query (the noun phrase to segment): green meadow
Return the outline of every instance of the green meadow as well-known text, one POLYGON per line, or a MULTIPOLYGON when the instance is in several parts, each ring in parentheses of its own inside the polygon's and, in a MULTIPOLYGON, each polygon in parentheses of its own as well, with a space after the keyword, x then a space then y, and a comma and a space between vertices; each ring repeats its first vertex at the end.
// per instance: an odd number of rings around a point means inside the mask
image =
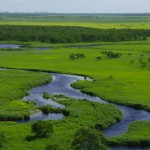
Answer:
POLYGON ((24 13, 20 14, 14 13, 0 13, 0 25, 32 25, 51 26, 78 26, 95 28, 104 29, 110 29, 114 28, 121 29, 127 28, 138 29, 150 29, 150 19, 149 14, 91 14, 52 14, 46 13, 40 14, 24 13))
MULTIPOLYGON (((42 71, 55 72, 73 74, 77 74, 91 77, 94 81, 79 81, 73 84, 74 87, 79 89, 83 92, 89 93, 89 94, 101 97, 104 99, 112 102, 150 110, 149 94, 150 74, 149 69, 150 65, 148 60, 150 56, 149 50, 150 48, 149 41, 139 42, 104 43, 94 43, 99 46, 84 48, 84 46, 90 46, 92 43, 76 44, 70 44, 67 49, 68 44, 58 44, 30 43, 31 45, 21 50, 10 50, 0 49, 0 67, 7 68, 23 69, 27 70, 42 71), (102 53, 107 51, 120 54, 120 58, 110 59, 108 58, 102 53), (85 55, 85 58, 72 60, 68 56, 73 53, 76 54, 81 53, 85 55), (47 47, 53 47, 53 49, 45 50, 35 50, 39 46, 43 47, 44 45, 47 47), (141 59, 146 62, 146 66, 144 66, 139 62, 141 59), (81 46, 79 49, 74 46, 81 46)), ((120 112, 116 108, 111 105, 106 105, 85 101, 70 100, 63 101, 57 101, 66 105, 66 110, 70 112, 70 115, 63 120, 57 121, 52 121, 54 128, 54 132, 52 136, 47 139, 37 139, 30 142, 26 140, 27 135, 32 135, 31 130, 31 123, 21 124, 10 122, 0 122, 1 131, 5 132, 6 140, 1 149, 6 150, 12 149, 16 150, 23 149, 35 149, 39 148, 44 150, 46 145, 54 143, 60 145, 62 150, 69 149, 75 133, 77 129, 84 125, 89 126, 94 126, 99 123, 104 128, 105 128, 119 120, 122 116, 120 112), (97 107, 93 107, 94 104, 97 107)), ((35 72, 11 70, 0 70, 1 81, 0 83, 1 101, 2 104, 0 113, 8 118, 22 114, 21 118, 26 114, 30 115, 29 111, 37 112, 37 109, 33 103, 28 103, 21 101, 22 97, 26 95, 28 90, 35 86, 45 83, 52 79, 46 74, 35 72)), ((133 145, 133 142, 140 146, 143 141, 149 145, 149 121, 145 122, 136 122, 131 125, 128 132, 121 136, 109 139, 108 140, 108 144, 113 145, 133 145)))
POLYGON ((102 128, 106 128, 109 126, 122 118, 122 114, 121 113, 115 106, 102 104, 94 102, 90 102, 85 100, 84 101, 71 99, 70 98, 62 101, 58 97, 57 102, 58 102, 62 104, 65 104, 66 108, 65 109, 71 114, 62 120, 56 121, 50 121, 53 125, 54 129, 54 133, 48 138, 44 138, 34 139, 30 141, 27 140, 27 136, 33 136, 33 134, 31 131, 31 126, 34 122, 28 123, 22 123, 22 124, 11 122, 1 122, 0 124, 0 128, 6 136, 6 140, 1 148, 3 150, 35 150, 39 149, 44 150, 47 144, 55 144, 59 145, 61 150, 71 149, 71 144, 74 138, 74 135, 77 130, 84 126, 101 126, 102 128))
MULTIPOLYGON (((73 87, 93 96, 97 96, 109 102, 125 105, 139 109, 142 109, 150 112, 150 39, 149 37, 140 41, 131 39, 131 41, 121 42, 101 42, 54 44, 32 41, 26 42, 6 40, 7 41, 0 41, 1 44, 6 43, 23 45, 18 49, 0 49, 0 68, 6 68, 14 70, 0 70, 0 133, 3 132, 6 138, 1 148, 0 149, 5 150, 45 150, 45 145, 50 144, 59 145, 61 150, 69 150, 75 134, 77 130, 84 126, 88 126, 106 128, 119 121, 123 117, 121 112, 115 106, 110 104, 106 105, 94 102, 90 102, 86 100, 77 100, 70 98, 63 100, 56 96, 55 101, 65 105, 65 111, 70 113, 63 120, 53 121, 49 120, 48 122, 52 123, 54 130, 53 134, 47 138, 39 138, 28 141, 26 136, 34 136, 30 129, 33 122, 25 123, 17 123, 18 120, 28 119, 30 115, 36 113, 40 108, 36 107, 35 103, 28 101, 23 101, 22 98, 28 94, 28 90, 36 86, 42 85, 52 81, 52 77, 45 72, 55 72, 59 73, 81 75, 85 77, 89 77, 93 80, 87 81, 78 81, 72 84, 73 87), (47 50, 38 50, 38 48, 47 48, 47 50)), ((0 14, 0 25, 6 25, 57 26, 77 26, 94 28, 99 29, 150 29, 150 17, 146 15, 145 17, 139 16, 95 16, 78 16, 74 17, 70 16, 66 16, 60 21, 61 16, 45 17, 34 16, 20 17, 20 19, 16 16, 11 17, 6 14, 0 14)), ((109 138, 107 140, 108 145, 139 146, 150 146, 150 137, 149 133, 150 129, 150 121, 138 121, 131 124, 130 125, 127 132, 120 136, 109 138)), ((0 140, 0 147, 1 145, 1 138, 0 140)))
POLYGON ((64 45, 50 50, 42 51, 30 48, 20 51, 3 51, 5 50, 0 51, 0 67, 7 68, 11 68, 33 70, 56 72, 72 74, 78 74, 91 77, 93 80, 93 82, 87 81, 79 81, 72 86, 80 89, 81 91, 96 95, 106 100, 113 102, 132 106, 145 109, 150 111, 150 101, 149 103, 150 94, 149 94, 150 74, 149 70, 150 64, 149 60, 150 56, 149 50, 150 48, 148 40, 147 42, 140 42, 110 43, 103 44, 90 48, 70 48, 64 48, 64 45), (113 59, 106 58, 102 53, 107 51, 121 54, 119 58, 113 59), (70 60, 69 55, 73 53, 82 53, 85 55, 85 59, 70 60), (97 61, 97 57, 101 57, 101 59, 97 61))
POLYGON ((20 120, 28 118, 30 114, 29 111, 36 111, 35 106, 35 104, 30 102, 26 102, 21 100, 24 96, 28 94, 28 90, 35 86, 41 85, 45 83, 50 82, 51 80, 50 76, 46 74, 35 73, 33 72, 9 70, 0 70, 0 105, 0 120, 3 121, 9 121, 20 120))
POLYGON ((128 22, 123 23, 117 22, 110 23, 108 22, 46 22, 48 21, 44 22, 37 21, 35 22, 31 21, 25 22, 27 21, 10 21, 8 22, 0 22, 0 25, 25 25, 42 26, 77 26, 86 27, 102 29, 114 29, 112 28, 119 29, 129 29, 127 28, 134 29, 150 29, 150 22, 136 22, 130 23, 132 22, 126 23, 128 22))

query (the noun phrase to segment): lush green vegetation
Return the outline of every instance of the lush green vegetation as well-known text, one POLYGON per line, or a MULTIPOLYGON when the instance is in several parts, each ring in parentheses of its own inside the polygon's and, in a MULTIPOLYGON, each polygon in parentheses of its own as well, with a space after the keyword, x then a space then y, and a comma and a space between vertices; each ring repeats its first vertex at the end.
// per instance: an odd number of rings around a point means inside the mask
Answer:
POLYGON ((114 59, 119 58, 121 54, 119 53, 109 52, 111 51, 107 52, 108 51, 104 52, 100 52, 107 58, 110 59, 114 59))
POLYGON ((5 22, 0 22, 0 25, 24 25, 29 26, 27 25, 38 26, 74 26, 87 27, 99 29, 150 29, 150 22, 127 22, 129 23, 125 22, 121 23, 119 21, 119 23, 117 22, 113 23, 101 22, 44 22, 36 21, 38 22, 28 21, 30 22, 22 21, 6 21, 8 22, 3 21, 5 22))
POLYGON ((35 110, 35 106, 34 103, 23 101, 21 100, 24 96, 28 94, 28 90, 35 86, 37 86, 45 83, 51 80, 49 75, 45 74, 38 73, 32 72, 19 71, 11 70, 0 70, 0 105, 0 119, 1 121, 14 120, 19 120, 28 119, 30 114, 29 112, 32 110, 34 111, 35 110))
POLYGON ((150 131, 150 122, 148 121, 138 121, 140 122, 135 122, 130 125, 127 132, 124 134, 120 136, 111 138, 109 139, 108 140, 111 145, 116 145, 133 146, 149 146, 150 144, 150 135, 148 134, 150 131))
MULTIPOLYGON (((48 143, 47 149, 51 146, 56 147, 56 145, 61 145, 61 150, 63 149, 65 150, 70 148, 76 130, 82 126, 86 125, 90 126, 94 126, 98 124, 105 128, 112 124, 121 119, 122 116, 119 110, 117 110, 114 106, 110 105, 102 105, 102 104, 85 101, 72 100, 62 95, 53 95, 55 96, 49 95, 59 102, 66 105, 66 110, 71 113, 64 120, 56 121, 45 121, 41 124, 42 123, 31 123, 21 124, 10 122, 1 122, 0 127, 4 134, 6 138, 5 139, 1 137, 1 143, 2 149, 8 149, 6 150, 12 149, 16 150, 23 149, 21 150, 32 149, 39 149, 39 148, 44 150, 48 143), (37 137, 42 137, 47 135, 51 122, 54 127, 54 132, 49 137, 45 138, 36 138, 37 137), (108 114, 111 112, 112 116, 108 114), (45 127, 43 131, 43 126, 45 127), (105 116, 109 115, 108 117, 105 116), (93 116, 94 113, 94 118, 93 116), (36 133, 36 137, 35 136, 36 133)), ((1 87, 0 91, 4 94, 0 95, 6 100, 2 99, 1 98, 1 103, 5 104, 7 101, 7 107, 3 108, 5 111, 5 115, 10 114, 14 116, 14 117, 18 116, 15 113, 21 114, 21 111, 28 114, 29 109, 32 110, 36 108, 32 103, 32 106, 22 101, 18 101, 17 105, 11 105, 11 102, 15 102, 15 99, 20 99, 27 94, 27 90, 32 87, 38 85, 43 84, 51 79, 50 78, 49 75, 45 74, 31 72, 12 70, 0 70, 1 80, 1 87), (6 89, 9 95, 4 93, 6 89), (19 102, 23 104, 19 106, 19 102), (8 111, 9 108, 12 111, 8 111), (23 108, 26 107, 26 109, 23 108)), ((1 108, 2 109, 2 105, 1 108)))
POLYGON ((95 127, 96 126, 101 125, 101 127, 105 128, 109 126, 117 121, 121 119, 122 115, 121 113, 115 106, 102 104, 94 102, 90 102, 85 100, 84 101, 71 99, 66 99, 68 100, 58 100, 58 102, 66 105, 66 110, 70 111, 70 115, 62 120, 56 121, 45 121, 48 123, 52 123, 54 129, 52 135, 47 138, 35 138, 32 140, 27 140, 28 135, 29 136, 34 136, 34 135, 31 131, 31 125, 35 123, 31 123, 21 124, 10 122, 1 122, 0 125, 1 130, 5 133, 6 137, 6 141, 1 149, 4 150, 20 150, 20 149, 24 150, 28 149, 28 150, 32 149, 33 150, 39 149, 44 150, 47 144, 48 145, 60 145, 60 149, 62 150, 66 150, 71 148, 71 145, 74 138, 75 132, 83 126, 91 126, 95 127))
POLYGON ((76 54, 73 53, 69 55, 69 58, 72 60, 79 59, 82 58, 80 59, 85 58, 85 55, 81 53, 78 53, 76 54))
POLYGON ((43 121, 39 121, 35 122, 33 125, 32 123, 31 129, 34 134, 35 134, 35 138, 46 138, 50 136, 53 132, 53 125, 51 123, 43 121))
MULTIPOLYGON (((150 55, 149 51, 150 47, 149 45, 149 41, 134 42, 114 43, 99 43, 100 45, 90 48, 65 48, 64 45, 58 45, 57 49, 42 51, 32 50, 31 47, 28 51, 25 47, 25 51, 0 51, 0 66, 8 68, 21 68, 35 70, 51 71, 65 73, 78 74, 82 75, 89 76, 93 78, 93 82, 87 81, 79 81, 73 85, 74 87, 79 88, 84 92, 99 96, 106 100, 113 102, 119 103, 145 109, 150 110, 150 101, 149 103, 150 96, 149 92, 150 88, 150 74, 149 70, 150 66, 149 59, 150 55), (115 59, 108 59, 100 52, 110 52, 122 54, 119 58, 115 59), (83 59, 69 60, 68 56, 73 53, 83 53, 86 57, 83 59), (146 62, 146 66, 142 67, 140 62, 142 57, 142 62, 146 62), (98 62, 97 57, 102 57, 98 62)), ((33 45, 40 45, 39 43, 33 45)))
POLYGON ((89 28, 81 27, 77 27, 49 26, 42 26, 44 27, 38 26, 22 26, 4 25, 0 25, 0 39, 1 41, 10 40, 15 40, 27 42, 32 41, 36 41, 54 43, 67 43, 86 42, 93 42, 102 41, 106 42, 113 41, 111 42, 118 41, 128 41, 141 40, 145 40, 147 36, 150 36, 150 30, 142 29, 106 29, 108 30, 89 28))
MULTIPOLYGON (((94 81, 79 81, 71 85, 85 93, 101 97, 106 100, 150 111, 150 70, 150 41, 145 39, 150 35, 150 22, 149 15, 144 16, 132 16, 128 15, 112 16, 68 16, 52 16, 52 17, 41 15, 41 20, 35 15, 29 17, 28 15, 23 16, 9 16, 2 14, 3 16, 0 15, 0 43, 14 43, 23 44, 23 48, 14 50, 10 49, 0 49, 0 67, 9 68, 13 68, 40 71, 58 72, 72 74, 78 74, 91 77, 94 81), (35 50, 39 47, 49 48, 49 50, 43 51, 35 50), (68 43, 66 44, 50 44, 52 43, 68 43), (129 41, 131 42, 113 42, 116 41, 129 41), (113 41, 111 42, 96 42, 98 41, 113 41), (61 17, 64 22, 59 22, 61 17), (84 42, 94 42, 96 43, 81 43, 84 42), (109 30, 101 30, 103 29, 111 29, 109 30), (141 40, 135 42, 134 40, 141 40)), ((80 101, 68 98, 62 95, 49 95, 43 92, 43 97, 47 99, 51 99, 67 106, 63 109, 55 108, 48 106, 38 107, 46 114, 51 113, 62 113, 66 116, 63 120, 55 121, 44 121, 44 125, 52 124, 54 130, 50 137, 44 138, 35 138, 35 134, 39 137, 37 132, 32 133, 32 128, 35 123, 20 124, 11 122, 0 122, 0 144, 2 150, 31 150, 43 149, 64 150, 70 149, 76 134, 83 126, 90 126, 101 129, 106 128, 117 121, 121 119, 122 115, 118 109, 111 105, 106 105, 85 101, 80 101)), ((28 90, 34 86, 43 84, 51 80, 49 75, 38 73, 13 70, 2 71, 0 73, 0 120, 6 121, 13 120, 28 119, 31 112, 38 110, 33 103, 21 101, 22 97, 26 95, 28 90)), ((143 146, 150 145, 149 128, 150 124, 149 121, 131 123, 128 132, 121 136, 108 139, 108 144, 113 145, 143 146)), ((39 127, 35 129, 38 131, 39 127)))
POLYGON ((101 132, 93 128, 89 127, 83 127, 77 131, 75 135, 75 137, 72 143, 72 148, 75 150, 106 150, 108 149, 107 146, 106 138, 104 136, 101 132))
POLYGON ((43 98, 48 99, 52 99, 54 101, 58 99, 61 100, 67 99, 70 98, 66 96, 61 94, 57 95, 46 93, 48 92, 43 92, 43 98))
POLYGON ((128 28, 135 29, 150 29, 150 15, 148 14, 59 14, 39 13, 13 13, 0 13, 0 24, 3 25, 21 25, 48 26, 78 26, 94 28, 105 29, 111 29, 115 28, 120 29, 130 29, 128 28))
POLYGON ((64 109, 58 108, 53 108, 52 106, 49 105, 45 106, 38 107, 44 114, 55 113, 61 113, 65 116, 69 116, 70 112, 64 109))

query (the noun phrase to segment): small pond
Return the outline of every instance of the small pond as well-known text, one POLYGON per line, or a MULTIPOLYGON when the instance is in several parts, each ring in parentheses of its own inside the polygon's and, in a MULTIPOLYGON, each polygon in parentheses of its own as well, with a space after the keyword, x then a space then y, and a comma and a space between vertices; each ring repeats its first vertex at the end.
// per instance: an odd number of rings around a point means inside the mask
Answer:
POLYGON ((21 48, 21 45, 13 44, 0 44, 0 48, 7 49, 14 49, 21 48))

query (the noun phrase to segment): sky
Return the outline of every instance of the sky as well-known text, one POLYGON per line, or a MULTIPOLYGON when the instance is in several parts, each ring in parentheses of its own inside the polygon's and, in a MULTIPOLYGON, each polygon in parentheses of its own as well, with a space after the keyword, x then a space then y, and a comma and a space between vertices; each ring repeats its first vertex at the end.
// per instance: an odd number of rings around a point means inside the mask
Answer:
POLYGON ((48 12, 55 13, 53 12, 60 13, 150 13, 150 8, 149 10, 150 4, 150 0, 0 0, 0 12, 6 12, 4 11, 15 12, 48 12))

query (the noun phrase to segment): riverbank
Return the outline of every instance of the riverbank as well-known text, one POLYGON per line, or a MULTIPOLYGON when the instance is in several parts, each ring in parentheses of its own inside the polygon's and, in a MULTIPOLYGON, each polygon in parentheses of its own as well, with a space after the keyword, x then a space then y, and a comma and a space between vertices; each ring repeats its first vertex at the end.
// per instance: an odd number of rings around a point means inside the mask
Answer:
MULTIPOLYGON (((105 128, 109 126, 117 121, 121 119, 121 113, 115 106, 111 105, 102 104, 95 102, 91 102, 84 100, 77 100, 69 98, 69 99, 61 101, 56 101, 58 102, 65 105, 66 106, 66 110, 68 110, 70 115, 66 117, 62 120, 56 121, 49 121, 53 123, 54 127, 54 132, 53 136, 48 139, 36 139, 32 141, 28 142, 26 139, 27 135, 33 135, 30 131, 31 125, 33 123, 27 123, 21 124, 10 122, 0 122, 0 126, 2 131, 3 131, 6 136, 6 142, 2 148, 0 149, 4 150, 8 149, 7 150, 11 149, 18 150, 21 148, 22 150, 39 148, 44 150, 46 143, 55 143, 59 145, 61 145, 61 149, 64 150, 69 149, 75 133, 80 127, 85 126, 95 126, 105 128)), ((59 85, 55 84, 54 79, 53 82, 52 87, 49 86, 52 84, 45 84, 47 85, 42 86, 34 88, 30 91, 30 96, 35 92, 37 94, 42 94, 44 93, 39 88, 43 89, 42 90, 50 90, 48 91, 55 92, 50 89, 56 90, 56 89, 61 93, 58 88, 55 88, 54 85, 59 87, 62 91, 62 93, 65 87, 71 88, 72 87, 68 87, 68 83, 72 81, 73 80, 77 80, 78 78, 72 76, 66 75, 68 76, 62 75, 62 77, 66 77, 67 80, 61 80, 59 77, 60 81, 58 81, 56 77, 55 80, 60 84, 64 81, 65 84, 66 83, 62 89, 60 85, 59 85), (45 86, 48 88, 46 89, 45 88, 45 86)), ((25 75, 25 71, 9 70, 1 70, 3 71, 0 71, 5 73, 5 77, 10 74, 15 73, 19 75, 15 77, 12 79, 17 80, 19 76, 20 78, 19 72, 24 73, 24 77, 25 75)), ((32 72, 27 72, 27 74, 32 74, 32 72)), ((80 96, 78 95, 74 94, 76 95, 74 96, 80 96)), ((70 93, 69 90, 68 93, 70 93)), ((67 88, 66 91, 68 90, 67 88)), ((75 92, 76 94, 76 89, 75 92)))

